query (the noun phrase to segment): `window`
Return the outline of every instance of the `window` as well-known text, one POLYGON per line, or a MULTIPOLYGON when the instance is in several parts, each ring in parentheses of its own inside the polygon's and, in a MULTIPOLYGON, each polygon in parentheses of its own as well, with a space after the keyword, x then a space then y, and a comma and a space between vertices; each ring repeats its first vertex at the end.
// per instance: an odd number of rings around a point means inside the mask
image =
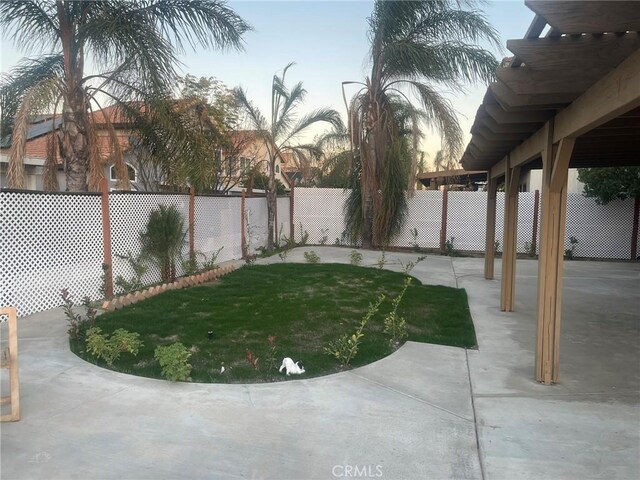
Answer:
MULTIPOLYGON (((127 162, 126 166, 127 166, 129 180, 136 183, 137 175, 136 169, 129 164, 127 162)), ((110 167, 110 180, 113 181, 117 181, 118 177, 116 168, 115 164, 110 167)))
POLYGON ((242 172, 244 172, 250 168, 251 166, 251 159, 247 157, 240 157, 240 167, 242 172))

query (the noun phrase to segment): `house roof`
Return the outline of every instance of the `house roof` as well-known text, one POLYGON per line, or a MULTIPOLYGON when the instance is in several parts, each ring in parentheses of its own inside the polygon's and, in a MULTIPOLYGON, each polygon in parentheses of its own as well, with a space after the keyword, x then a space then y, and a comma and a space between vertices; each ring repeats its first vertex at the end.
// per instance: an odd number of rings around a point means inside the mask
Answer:
POLYGON ((472 137, 460 161, 466 170, 488 170, 498 163, 505 161, 507 155, 516 155, 521 162, 541 163, 538 146, 544 134, 543 129, 555 121, 555 137, 568 136, 577 138, 569 166, 576 167, 638 165, 640 161, 640 83, 637 66, 640 61, 640 17, 636 1, 600 1, 528 0, 524 3, 536 14, 523 39, 509 40, 506 46, 515 56, 505 60, 496 72, 497 81, 490 84, 477 111, 471 131, 472 137), (615 108, 614 100, 620 101, 620 108, 615 108), (548 25, 547 36, 540 36, 548 25))

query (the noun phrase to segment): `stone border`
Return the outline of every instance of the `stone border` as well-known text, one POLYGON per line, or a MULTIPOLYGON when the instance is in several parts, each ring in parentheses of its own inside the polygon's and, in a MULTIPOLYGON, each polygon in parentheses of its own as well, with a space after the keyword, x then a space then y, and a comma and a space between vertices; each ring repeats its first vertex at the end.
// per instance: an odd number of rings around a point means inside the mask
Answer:
POLYGON ((108 311, 113 311, 149 298, 169 290, 173 290, 185 288, 198 285, 206 282, 214 280, 233 271, 239 267, 229 265, 186 277, 182 277, 171 283, 153 286, 148 288, 116 297, 110 300, 105 300, 102 305, 102 309, 108 311))

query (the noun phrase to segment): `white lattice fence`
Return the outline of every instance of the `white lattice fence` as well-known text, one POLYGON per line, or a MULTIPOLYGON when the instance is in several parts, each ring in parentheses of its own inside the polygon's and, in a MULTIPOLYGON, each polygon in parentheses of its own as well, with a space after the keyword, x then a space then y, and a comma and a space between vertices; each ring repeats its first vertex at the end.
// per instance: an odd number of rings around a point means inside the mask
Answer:
POLYGON ((624 201, 617 200, 605 205, 598 205, 593 198, 585 198, 581 194, 569 193, 567 201, 567 217, 565 241, 565 249, 570 248, 569 238, 573 235, 578 241, 574 253, 575 257, 625 259, 630 259, 634 199, 628 199, 624 201))
POLYGON ((341 243, 345 229, 343 207, 347 195, 343 189, 331 188, 296 188, 294 194, 294 209, 295 237, 296 241, 301 241, 299 224, 302 224, 302 229, 307 231, 309 235, 308 242, 312 244, 319 244, 326 237, 326 244, 334 244, 338 238, 341 243))
MULTIPOLYGON (((130 254, 135 257, 140 254, 141 246, 139 238, 140 233, 144 231, 150 212, 160 205, 174 205, 183 217, 186 229, 188 222, 189 195, 175 194, 127 193, 111 193, 109 197, 109 204, 111 224, 111 234, 113 265, 113 276, 114 280, 120 275, 127 280, 131 279, 134 273, 128 262, 120 257, 130 254)), ((143 284, 150 285, 161 281, 160 272, 156 265, 150 264, 149 269, 142 279, 143 284)), ((182 251, 183 259, 188 258, 189 251, 188 242, 186 235, 182 251)), ((176 265, 176 275, 182 275, 182 265, 176 265)), ((114 293, 119 293, 118 288, 114 293)))
POLYGON ((268 233, 267 229, 268 227, 267 223, 268 219, 267 214, 267 199, 264 197, 254 197, 252 198, 246 198, 246 238, 249 254, 254 254, 261 248, 266 247, 268 233))
MULTIPOLYGON (((197 253, 204 255, 207 260, 221 247, 223 247, 217 259, 218 263, 242 257, 241 238, 241 199, 237 197, 215 197, 197 196, 194 200, 194 247, 197 253)), ((198 254, 198 260, 203 261, 202 256, 198 254)))
POLYGON ((0 306, 15 305, 20 316, 26 315, 62 305, 60 290, 68 287, 73 300, 77 302, 85 295, 97 300, 101 283, 103 246, 100 196, 34 193, 0 192, 0 306))
POLYGON ((417 190, 412 197, 408 198, 408 208, 407 215, 403 230, 394 238, 391 245, 398 247, 412 247, 415 242, 422 248, 437 248, 439 244, 442 209, 442 192, 438 191, 417 190))
POLYGON ((278 237, 278 242, 282 242, 284 239, 284 237, 290 237, 290 197, 280 197, 277 199, 278 237))

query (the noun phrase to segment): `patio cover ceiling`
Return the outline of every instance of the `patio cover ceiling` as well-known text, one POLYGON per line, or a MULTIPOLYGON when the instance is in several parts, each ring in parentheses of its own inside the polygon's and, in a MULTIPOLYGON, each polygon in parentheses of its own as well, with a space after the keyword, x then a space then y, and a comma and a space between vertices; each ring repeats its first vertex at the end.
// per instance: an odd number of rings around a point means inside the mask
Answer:
POLYGON ((526 4, 536 15, 524 38, 507 42, 507 47, 515 57, 505 60, 496 73, 497 81, 489 85, 471 130, 472 137, 461 160, 464 170, 491 170, 492 176, 504 172, 505 155, 517 153, 514 160, 522 165, 532 162, 529 167, 540 164, 540 144, 546 123, 554 118, 558 131, 567 126, 575 127, 569 133, 577 137, 569 167, 621 166, 640 165, 640 1, 589 1, 527 0, 526 4), (622 93, 633 100, 618 111, 606 105, 608 94, 621 85, 627 90, 622 93), (576 124, 575 117, 593 116, 594 120, 576 124), (539 37, 548 24, 549 28, 545 37, 539 37))

